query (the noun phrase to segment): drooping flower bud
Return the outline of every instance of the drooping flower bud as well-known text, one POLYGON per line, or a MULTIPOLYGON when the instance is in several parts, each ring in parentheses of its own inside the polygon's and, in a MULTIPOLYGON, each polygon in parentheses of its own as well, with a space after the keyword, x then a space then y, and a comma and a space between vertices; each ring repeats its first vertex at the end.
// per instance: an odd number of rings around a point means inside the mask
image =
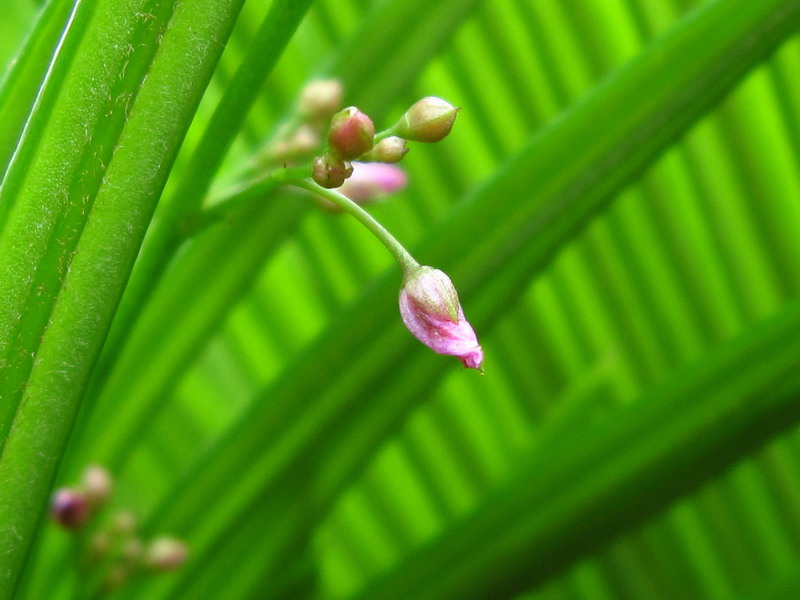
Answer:
POLYGON ((391 136, 382 140, 377 144, 368 152, 361 157, 363 161, 370 161, 388 163, 397 163, 403 158, 408 151, 406 144, 406 140, 397 136, 391 136))
POLYGON ((144 565, 150 569, 155 571, 162 572, 174 570, 184 563, 188 554, 188 549, 185 543, 178 539, 166 536, 162 536, 157 538, 150 543, 146 549, 143 558, 144 565))
POLYGON ((449 134, 453 126, 457 114, 460 109, 437 97, 426 97, 417 102, 409 108, 393 128, 395 134, 410 141, 433 143, 441 140, 449 134))
POLYGON ((339 189, 340 192, 355 202, 361 204, 366 204, 380 199, 386 195, 404 188, 407 183, 407 177, 403 169, 394 165, 382 163, 371 163, 353 162, 353 174, 347 179, 339 189))
POLYGON ((111 476, 105 468, 99 465, 91 465, 83 472, 83 488, 86 499, 93 508, 102 505, 110 497, 113 487, 111 476))
POLYGON ((437 353, 458 357, 466 368, 481 369, 483 361, 483 352, 472 327, 465 318, 455 288, 447 275, 441 271, 427 266, 421 266, 406 276, 399 298, 400 311, 403 322, 414 336, 437 353))
POLYGON ((335 79, 321 79, 309 82, 301 92, 298 107, 298 111, 301 116, 314 120, 325 120, 335 113, 341 105, 343 94, 343 87, 340 81, 335 79))
POLYGON ((344 182, 353 172, 352 166, 349 162, 330 154, 326 154, 314 158, 312 165, 312 177, 314 181, 324 188, 333 188, 340 187, 344 182))
POLYGON ((344 160, 353 160, 370 150, 373 146, 375 130, 372 120, 364 113, 352 105, 340 111, 333 116, 328 134, 328 142, 331 150, 344 160))
POLYGON ((84 493, 78 490, 67 488, 61 488, 54 494, 51 505, 51 513, 53 520, 63 527, 69 529, 75 530, 81 528, 88 521, 90 514, 90 506, 84 493))

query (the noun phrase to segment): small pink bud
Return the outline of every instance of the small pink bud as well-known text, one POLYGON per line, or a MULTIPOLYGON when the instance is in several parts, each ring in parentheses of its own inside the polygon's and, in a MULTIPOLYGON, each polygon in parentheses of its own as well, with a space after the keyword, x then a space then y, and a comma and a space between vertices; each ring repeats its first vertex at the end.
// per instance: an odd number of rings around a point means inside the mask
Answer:
POLYGON ((328 134, 328 141, 330 148, 344 160, 354 160, 372 148, 375 132, 374 124, 368 116, 355 107, 351 106, 340 111, 333 116, 328 134))
POLYGON ((90 515, 90 508, 86 496, 80 491, 69 488, 60 488, 54 495, 51 505, 51 513, 53 520, 65 528, 75 530, 80 528, 87 522, 90 515))
POLYGON ((160 572, 170 571, 176 569, 184 563, 188 554, 188 549, 185 543, 175 538, 163 536, 152 541, 145 551, 143 559, 145 565, 152 570, 160 572))
POLYGON ((377 144, 368 152, 361 157, 365 161, 370 161, 388 163, 397 163, 403 158, 408 151, 406 139, 396 136, 391 136, 382 140, 377 144))
POLYGON ((337 111, 341 105, 343 94, 343 87, 340 81, 335 79, 322 79, 309 82, 301 91, 298 109, 299 114, 305 117, 318 120, 327 119, 337 111))
POLYGON ((314 158, 312 165, 312 177, 316 183, 325 188, 333 188, 340 187, 344 182, 353 172, 353 168, 350 163, 336 156, 326 154, 314 158))
POLYGON ((102 505, 110 496, 113 489, 113 485, 111 477, 107 470, 101 466, 97 465, 91 465, 83 472, 83 489, 87 500, 92 507, 96 507, 102 505))
POLYGON ((414 270, 405 280, 399 296, 400 311, 403 322, 414 336, 437 353, 455 356, 468 368, 481 369, 483 361, 483 352, 472 327, 466 320, 454 286, 446 274, 439 270, 423 265, 414 270))
POLYGON ((410 107, 394 127, 394 132, 399 136, 408 140, 429 143, 438 142, 449 134, 452 128, 459 109, 440 98, 434 97, 427 97, 420 100, 410 107))
POLYGON ((403 169, 393 165, 382 163, 371 163, 353 162, 353 174, 347 179, 339 189, 340 192, 355 202, 361 204, 365 204, 377 200, 386 195, 404 188, 407 183, 407 178, 403 169))

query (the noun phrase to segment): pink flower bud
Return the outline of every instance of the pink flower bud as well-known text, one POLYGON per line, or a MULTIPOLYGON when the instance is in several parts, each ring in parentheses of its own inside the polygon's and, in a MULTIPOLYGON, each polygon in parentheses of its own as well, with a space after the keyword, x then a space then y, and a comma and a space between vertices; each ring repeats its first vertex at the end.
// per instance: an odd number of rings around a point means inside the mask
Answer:
POLYGON ((340 187, 353 171, 352 165, 348 162, 336 156, 327 154, 317 157, 313 160, 312 169, 312 177, 316 183, 325 188, 333 188, 340 187))
POLYGON ((113 487, 111 476, 106 469, 98 465, 91 465, 83 472, 83 489, 87 500, 91 506, 95 507, 104 504, 111 494, 113 487))
POLYGON ((54 495, 51 505, 51 513, 53 520, 65 528, 74 530, 82 527, 88 520, 90 515, 89 504, 85 495, 80 491, 69 488, 60 488, 54 495))
POLYGON ((407 183, 407 178, 403 169, 393 165, 382 163, 370 163, 352 162, 353 173, 338 190, 355 202, 361 204, 365 204, 377 200, 386 195, 404 188, 407 183))
POLYGON ((420 100, 410 107, 394 127, 394 132, 399 136, 408 140, 429 143, 438 142, 449 134, 452 128, 459 109, 453 106, 444 100, 436 97, 427 97, 420 100))
POLYGON ((466 320, 455 289, 447 275, 441 271, 427 266, 422 266, 414 270, 405 280, 399 296, 400 311, 403 322, 414 336, 437 353, 458 357, 467 368, 481 369, 483 361, 483 352, 472 327, 466 320))
POLYGON ((408 151, 405 139, 395 136, 391 136, 382 140, 377 144, 368 152, 361 157, 365 161, 369 161, 389 163, 397 163, 403 158, 408 151))
POLYGON ((149 569, 160 572, 170 571, 176 569, 184 563, 188 554, 188 549, 185 543, 175 538, 163 536, 152 541, 145 551, 143 562, 149 569))
POLYGON ((333 116, 328 134, 328 142, 331 150, 344 160, 354 160, 372 148, 375 132, 374 124, 368 116, 355 107, 351 106, 340 111, 333 116))
POLYGON ((328 118, 338 110, 342 103, 343 89, 341 82, 335 79, 322 79, 309 82, 302 90, 298 106, 298 113, 307 118, 320 120, 328 118))

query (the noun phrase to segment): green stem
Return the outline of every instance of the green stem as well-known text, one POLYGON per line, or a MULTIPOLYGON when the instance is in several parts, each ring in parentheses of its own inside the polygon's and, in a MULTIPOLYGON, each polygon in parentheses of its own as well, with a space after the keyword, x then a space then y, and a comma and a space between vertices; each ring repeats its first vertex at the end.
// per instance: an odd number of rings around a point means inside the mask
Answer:
POLYGON ((383 243, 401 267, 405 276, 412 270, 418 268, 419 264, 394 236, 361 207, 343 194, 332 189, 324 188, 309 178, 287 182, 293 185, 310 191, 330 201, 359 220, 365 227, 383 243))
POLYGON ((395 129, 397 124, 396 124, 382 131, 376 133, 373 141, 376 146, 380 141, 392 136, 395 135, 395 129))
POLYGON ((213 224, 223 220, 230 214, 240 207, 262 200, 265 195, 280 185, 298 180, 308 176, 311 169, 310 165, 278 169, 236 185, 222 194, 220 199, 212 203, 211 207, 191 214, 184 217, 180 226, 180 233, 183 239, 189 238, 213 224))

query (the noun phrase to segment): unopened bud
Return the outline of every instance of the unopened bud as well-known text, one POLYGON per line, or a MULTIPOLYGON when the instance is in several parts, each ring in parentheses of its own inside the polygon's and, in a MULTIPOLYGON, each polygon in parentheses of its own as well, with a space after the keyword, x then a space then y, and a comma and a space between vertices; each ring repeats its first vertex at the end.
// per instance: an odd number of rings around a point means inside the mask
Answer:
POLYGON ((113 489, 113 485, 111 477, 107 470, 103 467, 98 465, 91 465, 83 472, 83 489, 87 500, 93 508, 102 505, 110 496, 113 489))
POLYGON ((114 532, 122 536, 130 535, 136 531, 137 525, 137 521, 135 516, 131 511, 125 510, 126 511, 121 511, 114 516, 112 527, 114 532))
POLYGON ((328 118, 338 110, 342 103, 343 89, 341 82, 335 79, 323 79, 309 82, 303 89, 300 96, 298 111, 301 116, 316 120, 323 120, 328 118))
POLYGON ((143 559, 144 565, 152 570, 160 572, 174 570, 184 563, 187 557, 188 549, 185 543, 175 538, 164 536, 155 539, 150 543, 145 552, 143 559))
POLYGON ((348 177, 353 173, 353 169, 350 163, 336 156, 326 154, 317 157, 313 160, 312 169, 312 177, 316 183, 325 188, 335 188, 341 186, 348 177))
POLYGON ((394 165, 381 163, 369 163, 353 162, 353 175, 347 179, 339 189, 340 192, 358 204, 370 203, 405 187, 407 183, 407 178, 403 169, 394 165))
POLYGON ((448 276, 440 270, 425 266, 416 268, 406 276, 399 298, 399 303, 402 320, 411 333, 418 339, 437 353, 455 356, 468 368, 481 369, 483 361, 483 352, 472 327, 465 318, 456 290, 448 276))
POLYGON ((408 151, 406 144, 406 140, 397 136, 391 136, 382 140, 377 144, 368 152, 361 157, 363 161, 370 161, 388 163, 397 163, 403 158, 408 151))
POLYGON ((372 148, 375 132, 374 124, 368 116, 355 107, 351 106, 340 111, 333 116, 328 134, 328 142, 331 150, 344 160, 354 160, 372 148))
POLYGON ((144 555, 144 545, 140 539, 134 537, 125 541, 121 551, 122 557, 127 561, 132 562, 136 562, 144 555))
POLYGON ((108 531, 102 530, 97 532, 92 536, 89 544, 87 553, 89 562, 93 563, 98 562, 111 551, 112 544, 112 538, 108 531))
POLYGON ((104 594, 107 594, 116 590, 123 586, 129 579, 131 576, 131 572, 129 567, 124 565, 116 565, 110 569, 101 585, 101 589, 104 594))
POLYGON ((299 127, 292 137, 288 141, 290 152, 295 155, 307 154, 315 150, 320 144, 320 136, 314 128, 308 125, 304 125, 299 127))
POLYGON ((459 109, 439 97, 427 97, 420 100, 410 107, 393 128, 394 134, 411 141, 432 143, 440 141, 450 133, 459 109))
POLYGON ((53 520, 63 527, 74 530, 82 527, 88 520, 90 513, 90 507, 84 492, 69 488, 63 488, 56 491, 53 497, 51 508, 51 513, 53 520))

